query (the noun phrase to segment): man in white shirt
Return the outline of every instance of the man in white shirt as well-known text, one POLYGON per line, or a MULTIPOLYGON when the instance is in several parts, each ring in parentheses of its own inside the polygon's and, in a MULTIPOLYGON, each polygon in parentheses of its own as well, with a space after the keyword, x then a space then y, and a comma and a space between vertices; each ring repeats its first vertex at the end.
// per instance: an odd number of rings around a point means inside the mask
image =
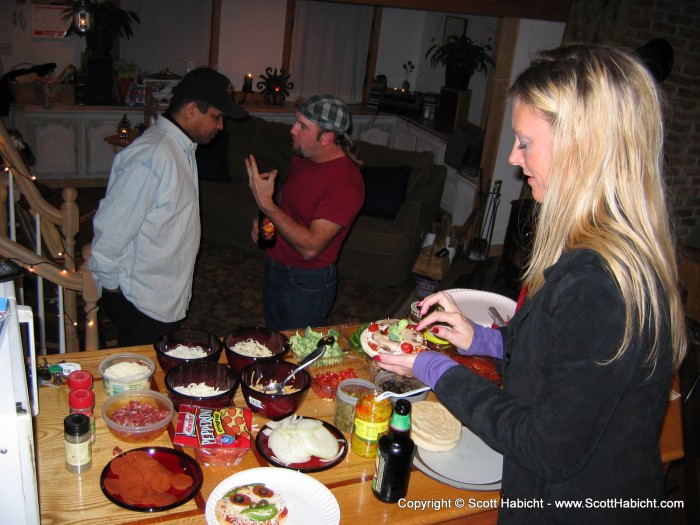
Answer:
POLYGON ((168 110, 145 133, 115 157, 106 193, 94 218, 94 236, 89 266, 93 273, 102 297, 100 304, 116 327, 119 346, 131 346, 152 343, 158 335, 174 330, 185 317, 191 294, 195 259, 199 249, 200 231, 198 176, 195 154, 197 144, 209 143, 223 127, 224 116, 241 119, 248 113, 235 103, 232 85, 224 75, 207 68, 199 68, 188 73, 176 88, 168 110))

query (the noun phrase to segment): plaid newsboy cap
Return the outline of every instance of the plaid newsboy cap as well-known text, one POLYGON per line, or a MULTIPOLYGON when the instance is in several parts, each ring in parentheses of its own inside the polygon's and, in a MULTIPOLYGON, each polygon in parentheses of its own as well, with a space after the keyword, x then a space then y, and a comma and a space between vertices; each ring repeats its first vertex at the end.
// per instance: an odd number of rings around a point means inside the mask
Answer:
POLYGON ((338 98, 331 95, 323 94, 319 94, 308 98, 298 107, 298 111, 304 116, 313 122, 319 125, 322 129, 334 132, 347 137, 346 133, 350 127, 350 116, 348 108, 345 102, 338 98))

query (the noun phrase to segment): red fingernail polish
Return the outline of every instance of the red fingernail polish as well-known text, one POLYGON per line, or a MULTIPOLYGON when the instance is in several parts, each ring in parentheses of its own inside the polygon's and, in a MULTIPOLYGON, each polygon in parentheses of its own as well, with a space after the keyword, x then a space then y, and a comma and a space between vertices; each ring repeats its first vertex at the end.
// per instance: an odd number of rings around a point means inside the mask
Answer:
POLYGON ((377 362, 381 362, 381 356, 377 355, 375 355, 374 357, 373 355, 373 360, 377 362))
POLYGON ((435 334, 437 334, 439 331, 439 327, 435 326, 434 325, 431 329, 431 332, 435 334))

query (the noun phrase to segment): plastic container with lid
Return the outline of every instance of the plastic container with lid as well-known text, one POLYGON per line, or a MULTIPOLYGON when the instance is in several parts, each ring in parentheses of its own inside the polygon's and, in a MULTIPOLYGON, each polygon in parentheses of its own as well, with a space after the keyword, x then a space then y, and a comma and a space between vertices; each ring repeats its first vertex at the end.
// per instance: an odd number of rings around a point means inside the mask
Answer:
POLYGON ((110 396, 127 391, 136 390, 151 390, 151 381, 155 372, 155 366, 152 360, 145 356, 131 353, 124 353, 111 356, 105 359, 100 363, 99 368, 100 373, 103 379, 103 384, 106 394, 110 396), (130 371, 124 374, 119 368, 123 364, 142 365, 134 372, 130 371))
POLYGON ((334 422, 335 426, 340 430, 348 433, 352 432, 352 428, 354 417, 356 403, 363 394, 377 390, 377 386, 368 380, 357 378, 350 378, 340 382, 337 389, 334 422))

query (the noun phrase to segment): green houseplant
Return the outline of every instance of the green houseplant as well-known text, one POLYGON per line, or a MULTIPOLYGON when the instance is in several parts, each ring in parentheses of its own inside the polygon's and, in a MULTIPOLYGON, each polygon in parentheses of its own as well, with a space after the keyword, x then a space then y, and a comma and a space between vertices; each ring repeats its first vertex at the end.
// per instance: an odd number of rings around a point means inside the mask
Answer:
MULTIPOLYGON (((63 20, 68 21, 73 17, 74 9, 81 3, 89 8, 93 16, 92 29, 86 33, 86 50, 88 54, 99 56, 110 55, 115 38, 120 36, 129 39, 133 36, 133 23, 140 23, 140 18, 137 13, 122 9, 109 0, 102 1, 94 0, 64 0, 65 9, 63 13, 63 20)), ((66 36, 73 34, 81 35, 72 25, 67 29, 66 36)))
POLYGON ((430 47, 426 53, 426 58, 430 56, 431 67, 445 65, 445 87, 458 90, 464 90, 468 89, 470 78, 477 72, 485 73, 490 66, 496 65, 489 53, 493 47, 489 44, 478 44, 466 35, 449 35, 441 45, 435 44, 430 47))

